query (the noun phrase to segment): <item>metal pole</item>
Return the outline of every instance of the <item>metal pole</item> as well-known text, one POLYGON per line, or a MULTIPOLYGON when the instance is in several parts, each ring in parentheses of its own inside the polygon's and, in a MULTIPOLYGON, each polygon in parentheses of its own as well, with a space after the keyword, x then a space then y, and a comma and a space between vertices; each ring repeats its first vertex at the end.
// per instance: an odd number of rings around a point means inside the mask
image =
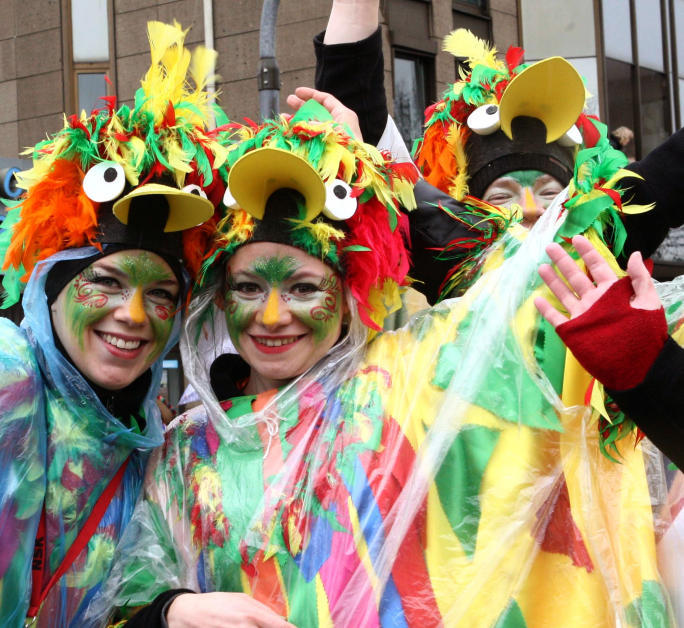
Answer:
POLYGON ((260 57, 257 77, 259 96, 260 115, 262 120, 279 114, 280 72, 275 58, 275 46, 276 18, 280 0, 264 0, 262 8, 259 43, 260 57))
MULTIPOLYGON (((205 47, 214 51, 215 46, 214 42, 213 19, 213 5, 212 0, 203 0, 203 13, 204 23, 205 47)), ((215 99, 216 86, 215 85, 215 66, 212 69, 212 75, 210 79, 207 83, 206 90, 209 97, 209 103, 213 106, 215 99)), ((214 112, 212 108, 209 113, 209 127, 213 129, 216 125, 214 112)))

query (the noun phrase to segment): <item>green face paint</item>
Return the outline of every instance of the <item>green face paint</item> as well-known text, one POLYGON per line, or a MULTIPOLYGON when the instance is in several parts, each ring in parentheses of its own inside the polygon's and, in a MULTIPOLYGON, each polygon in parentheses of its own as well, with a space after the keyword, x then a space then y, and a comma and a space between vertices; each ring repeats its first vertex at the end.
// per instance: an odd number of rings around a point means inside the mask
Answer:
POLYGON ((522 170, 506 173, 504 176, 512 179, 519 183, 523 187, 533 187, 537 179, 546 173, 536 170, 522 170))
MULTIPOLYGON (((121 257, 114 262, 120 271, 128 277, 131 287, 140 288, 160 282, 175 279, 173 273, 156 259, 147 251, 143 251, 134 255, 124 253, 121 257)), ((152 298, 144 298, 145 308, 148 315, 154 336, 153 349, 147 361, 149 365, 154 362, 162 352, 167 342, 172 329, 176 310, 175 304, 162 303, 152 298)))
POLYGON ((269 258, 257 258, 248 270, 234 278, 228 271, 228 291, 226 295, 226 318, 228 330, 236 348, 240 348, 240 336, 249 326, 258 310, 263 307, 273 289, 278 290, 282 307, 287 307, 294 316, 313 331, 313 339, 318 342, 324 339, 331 331, 339 325, 342 310, 341 289, 339 279, 332 273, 313 283, 308 277, 299 278, 295 275, 299 269, 297 261, 290 257, 271 257, 269 258))
POLYGON ((313 337, 316 342, 323 340, 339 323, 342 311, 341 304, 341 288, 337 276, 330 274, 324 278, 319 287, 317 292, 312 294, 310 298, 297 300, 293 299, 289 302, 290 309, 297 318, 313 330, 313 337))
POLYGON ((153 331, 152 350, 148 355, 147 362, 151 363, 160 355, 168 340, 173 325, 176 295, 165 288, 154 288, 155 283, 175 280, 174 275, 150 254, 144 250, 137 254, 117 253, 108 256, 88 267, 69 283, 64 303, 65 317, 71 324, 71 331, 78 340, 79 346, 83 349, 86 329, 95 324, 119 307, 130 307, 130 302, 137 291, 142 291, 144 309, 153 331))
POLYGON ((252 271, 256 276, 260 277, 273 286, 281 285, 286 280, 290 278, 297 269, 297 263, 294 258, 285 256, 286 257, 280 257, 258 258, 253 264, 252 271))
POLYGON ((86 328, 96 323, 110 312, 112 308, 109 302, 109 296, 100 290, 97 284, 92 282, 94 275, 89 267, 71 281, 68 287, 65 303, 65 319, 71 321, 73 334, 78 338, 79 344, 83 349, 84 333, 86 328))

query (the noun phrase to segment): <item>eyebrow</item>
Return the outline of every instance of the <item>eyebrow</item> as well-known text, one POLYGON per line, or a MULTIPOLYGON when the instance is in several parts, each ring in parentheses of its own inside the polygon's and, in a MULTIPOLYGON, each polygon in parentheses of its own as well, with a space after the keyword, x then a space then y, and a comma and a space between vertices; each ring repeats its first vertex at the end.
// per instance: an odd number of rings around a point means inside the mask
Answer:
POLYGON ((109 264, 105 262, 97 262, 92 265, 91 269, 97 271, 97 270, 106 272, 115 275, 119 277, 127 277, 128 275, 115 266, 109 264))
MULTIPOLYGON (((284 281, 290 282, 308 278, 314 279, 319 281, 325 278, 326 274, 315 271, 307 270, 297 270, 284 281)), ((231 278, 234 280, 241 277, 253 279, 258 279, 263 280, 263 277, 257 273, 252 272, 246 269, 241 269, 234 271, 229 269, 226 274, 227 278, 231 278)))
MULTIPOLYGON (((96 262, 91 266, 91 270, 103 272, 114 275, 118 278, 125 279, 129 277, 129 275, 115 266, 101 260, 100 262, 96 262)), ((178 287, 181 283, 174 277, 170 277, 151 282, 152 284, 178 287)))

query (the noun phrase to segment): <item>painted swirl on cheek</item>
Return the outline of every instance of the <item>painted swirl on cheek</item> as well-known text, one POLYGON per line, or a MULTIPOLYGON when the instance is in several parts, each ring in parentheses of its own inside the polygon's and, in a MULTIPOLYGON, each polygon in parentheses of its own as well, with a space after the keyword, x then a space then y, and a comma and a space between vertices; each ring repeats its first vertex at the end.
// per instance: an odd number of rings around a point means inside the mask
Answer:
POLYGON ((149 315, 150 324, 153 332, 152 350, 146 361, 149 365, 153 362, 160 356, 164 349, 171 333, 176 312, 176 308, 172 308, 160 305, 156 305, 153 309, 154 314, 149 315))
POLYGON ((101 308, 105 306, 109 299, 107 295, 99 291, 94 284, 91 283, 84 273, 80 273, 73 281, 73 287, 75 292, 74 301, 84 307, 101 308))
POLYGON ((233 291, 229 291, 226 296, 227 303, 225 312, 227 328, 231 339, 236 349, 240 350, 240 335, 248 326, 254 315, 257 304, 253 303, 248 304, 240 301, 235 295, 233 291))
POLYGON ((160 320, 165 321, 175 313, 169 307, 161 305, 155 305, 155 313, 160 320))
POLYGON ((75 277, 70 283, 64 304, 65 312, 65 319, 71 322, 70 332, 77 338, 82 350, 84 346, 84 336, 86 328, 94 324, 108 314, 112 309, 108 295, 102 293, 96 284, 91 283, 92 276, 87 275, 85 271, 75 277))
POLYGON ((334 275, 325 278, 321 284, 319 289, 324 292, 323 303, 315 306, 310 311, 310 315, 313 320, 325 322, 329 320, 337 314, 338 306, 338 298, 339 292, 337 279, 334 275))
POLYGON ((326 338, 331 332, 339 326, 341 315, 341 292, 339 278, 333 274, 325 277, 320 286, 316 302, 306 313, 299 313, 293 304, 291 307, 296 316, 305 324, 312 329, 314 341, 319 342, 326 338))

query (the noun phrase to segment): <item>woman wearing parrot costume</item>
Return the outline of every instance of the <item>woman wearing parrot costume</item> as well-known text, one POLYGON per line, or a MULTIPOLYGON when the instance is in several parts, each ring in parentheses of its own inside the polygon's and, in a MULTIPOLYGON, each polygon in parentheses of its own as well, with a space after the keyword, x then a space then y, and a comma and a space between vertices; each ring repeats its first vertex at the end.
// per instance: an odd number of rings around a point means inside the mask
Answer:
MULTIPOLYGON (((90 610, 96 615, 143 606, 128 625, 203 624, 206 610, 216 618, 236 619, 247 596, 264 605, 238 616, 269 625, 326 626, 550 626, 611 626, 669 625, 670 607, 657 575, 651 505, 645 470, 653 450, 639 443, 635 430, 535 311, 534 298, 550 295, 536 271, 551 240, 567 248, 567 239, 584 232, 616 274, 623 274, 604 243, 603 225, 613 212, 612 193, 603 181, 619 177, 619 165, 605 139, 575 169, 567 211, 555 200, 533 233, 504 235, 484 262, 480 279, 463 297, 444 301, 392 333, 377 330, 405 281, 408 259, 401 233, 408 225, 399 203, 410 209, 413 166, 390 164, 382 153, 353 139, 315 104, 307 103, 296 115, 238 129, 243 140, 230 150, 226 217, 219 222, 192 300, 181 344, 187 372, 204 404, 175 419, 148 469, 143 497, 118 549, 115 568, 90 610), (239 355, 219 357, 206 372, 196 354, 196 336, 217 303, 239 355), (588 223, 581 220, 597 197, 600 209, 588 223)), ((672 325, 684 314, 675 292, 663 295, 672 325)))
MULTIPOLYGON (((462 292, 477 264, 462 255, 462 247, 471 245, 467 234, 457 232, 471 219, 473 205, 493 225, 501 214, 530 228, 560 189, 573 182, 573 171, 586 167, 587 155, 604 153, 589 182, 603 190, 610 190, 611 199, 595 191, 596 200, 572 215, 580 231, 598 217, 597 231, 609 234, 609 245, 622 267, 634 250, 646 257, 652 254, 671 228, 682 224, 681 200, 684 190, 681 166, 684 161, 684 130, 679 131, 639 162, 629 163, 616 151, 605 151, 605 128, 598 120, 582 113, 585 89, 578 75, 564 59, 550 58, 531 66, 522 62, 523 50, 512 47, 502 61, 487 44, 461 28, 445 38, 444 49, 466 61, 458 79, 426 112, 425 134, 414 146, 415 159, 425 178, 415 186, 418 209, 410 214, 410 222, 420 226, 410 275, 418 280, 414 286, 425 294, 430 302, 462 292), (423 233, 440 233, 429 246, 421 246, 423 233), (425 254, 428 249, 442 249, 441 253, 425 254)), ((333 94, 358 113, 361 130, 371 143, 391 147, 395 155, 401 139, 388 113, 383 84, 383 63, 377 0, 334 0, 327 30, 314 38, 317 61, 316 87, 333 94)), ((684 468, 683 428, 678 419, 683 410, 684 350, 671 340, 642 382, 629 379, 635 385, 629 389, 624 382, 613 392, 622 410, 639 419, 643 430, 680 468, 684 468)), ((504 226, 490 231, 490 242, 505 230, 504 226)), ((311 97, 312 89, 297 89, 298 96, 311 97)), ((301 99, 290 97, 290 104, 296 107, 301 99)), ((627 327, 620 332, 629 336, 627 327)))
POLYGON ((221 133, 207 129, 211 105, 203 86, 215 54, 200 48, 193 56, 183 45, 185 34, 178 25, 148 24, 152 62, 132 105, 116 108, 115 97, 105 98, 104 108, 65 119, 64 128, 32 149, 33 167, 18 178, 25 195, 8 208, 0 239, 5 307, 18 301, 22 291, 25 317, 20 327, 0 318, 0 601, 1 626, 88 626, 84 613, 111 567, 115 544, 128 523, 142 483, 144 466, 150 452, 162 442, 163 428, 155 400, 161 377, 161 359, 178 338, 180 324, 177 316, 189 281, 200 260, 190 251, 184 255, 183 236, 213 215, 215 206, 204 190, 223 196, 223 187, 215 173, 225 159, 226 149, 221 133))

